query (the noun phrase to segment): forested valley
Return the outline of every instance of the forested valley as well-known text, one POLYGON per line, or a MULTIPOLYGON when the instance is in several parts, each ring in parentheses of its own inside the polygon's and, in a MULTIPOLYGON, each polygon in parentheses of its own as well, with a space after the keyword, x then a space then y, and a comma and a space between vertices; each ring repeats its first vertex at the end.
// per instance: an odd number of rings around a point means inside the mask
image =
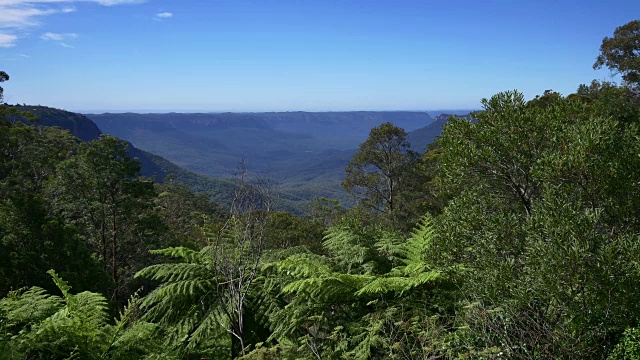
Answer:
MULTIPOLYGON (((84 141, 59 127, 43 126, 27 106, 0 105, 0 359, 25 359, 640 359, 640 56, 640 20, 617 27, 613 36, 604 38, 594 68, 606 67, 621 75, 621 84, 593 80, 566 96, 550 90, 528 101, 518 90, 502 92, 481 100, 482 110, 436 124, 441 135, 417 152, 406 130, 390 122, 374 127, 347 164, 341 186, 356 205, 348 206, 335 199, 316 197, 302 215, 278 209, 278 190, 271 180, 240 166, 237 175, 219 187, 219 197, 203 193, 184 177, 170 175, 162 181, 141 175, 142 164, 126 142, 108 134, 84 141)), ((9 81, 9 74, 0 71, 0 82, 9 81)))

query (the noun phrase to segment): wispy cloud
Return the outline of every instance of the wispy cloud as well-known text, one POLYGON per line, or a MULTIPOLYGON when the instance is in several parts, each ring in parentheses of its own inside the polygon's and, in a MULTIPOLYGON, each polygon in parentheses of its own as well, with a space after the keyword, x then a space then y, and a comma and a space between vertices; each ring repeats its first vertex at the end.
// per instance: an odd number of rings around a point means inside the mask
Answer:
POLYGON ((97 3, 104 6, 109 6, 127 4, 137 4, 145 2, 145 0, 0 0, 0 6, 16 5, 33 4, 42 4, 63 3, 84 2, 88 2, 97 3))
POLYGON ((15 46, 15 43, 17 39, 16 35, 0 33, 0 48, 6 48, 15 46))
POLYGON ((18 38, 16 32, 24 32, 25 28, 42 25, 42 19, 49 15, 76 12, 75 3, 93 3, 105 6, 114 6, 118 5, 143 3, 146 0, 0 0, 0 47, 7 47, 14 46, 18 38), (14 29, 11 32, 1 29, 14 29))
POLYGON ((31 58, 32 57, 24 54, 16 54, 10 57, 0 57, 0 61, 17 61, 31 58))
POLYGON ((157 20, 161 20, 171 18, 173 17, 173 13, 169 12, 160 12, 162 13, 157 13, 154 18, 157 20))
POLYGON ((75 48, 71 45, 64 41, 72 40, 78 38, 78 35, 75 33, 58 33, 46 32, 39 37, 46 41, 50 41, 57 42, 61 46, 67 48, 75 48))
POLYGON ((46 40, 58 41, 62 41, 66 39, 75 39, 79 36, 75 33, 66 33, 62 34, 58 33, 47 32, 40 36, 41 39, 46 40))
POLYGON ((47 15, 53 14, 58 11, 54 9, 47 9, 28 6, 13 7, 0 5, 0 28, 22 28, 37 25, 39 24, 38 18, 47 15))

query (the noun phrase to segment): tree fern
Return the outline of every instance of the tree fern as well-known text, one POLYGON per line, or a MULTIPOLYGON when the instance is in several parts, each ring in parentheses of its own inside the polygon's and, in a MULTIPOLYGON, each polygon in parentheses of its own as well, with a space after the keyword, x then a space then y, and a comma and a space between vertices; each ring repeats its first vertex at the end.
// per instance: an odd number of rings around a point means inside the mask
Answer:
POLYGON ((63 296, 48 295, 41 289, 37 288, 11 293, 7 298, 0 300, 0 329, 6 349, 15 356, 44 359, 118 359, 171 358, 168 352, 158 353, 159 345, 154 325, 138 321, 132 314, 139 301, 134 297, 116 322, 116 326, 110 324, 107 301, 101 294, 86 292, 71 294, 71 287, 54 272, 48 271, 63 296))
POLYGON ((355 359, 388 358, 399 356, 421 356, 430 352, 423 325, 435 326, 432 317, 442 313, 443 306, 425 304, 424 299, 435 298, 444 292, 450 282, 449 273, 431 267, 425 261, 425 254, 434 235, 430 219, 426 216, 417 225, 409 239, 403 240, 393 233, 374 228, 365 228, 356 223, 341 224, 328 230, 324 245, 330 256, 322 256, 306 253, 298 254, 265 266, 264 271, 267 283, 277 284, 283 304, 280 308, 271 308, 268 318, 273 333, 272 340, 279 344, 298 344, 288 348, 297 352, 304 351, 310 358, 341 357, 355 359))
POLYGON ((215 339, 213 349, 206 350, 222 356, 228 352, 229 343, 225 338, 219 323, 221 317, 219 312, 215 276, 213 269, 212 247, 206 247, 199 251, 180 247, 152 251, 152 253, 173 257, 173 262, 164 263, 150 266, 138 272, 135 276, 161 282, 158 286, 143 298, 141 308, 145 311, 143 318, 168 329, 168 341, 184 351, 190 352, 197 348, 205 348, 212 344, 210 339, 215 339))

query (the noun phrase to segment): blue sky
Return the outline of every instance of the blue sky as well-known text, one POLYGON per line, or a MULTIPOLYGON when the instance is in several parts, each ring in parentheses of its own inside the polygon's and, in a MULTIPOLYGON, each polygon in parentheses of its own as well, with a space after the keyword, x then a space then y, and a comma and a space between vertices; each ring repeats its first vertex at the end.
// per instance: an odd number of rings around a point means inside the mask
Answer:
POLYGON ((541 1, 474 1, 332 0, 317 1, 119 0, 0 0, 0 69, 10 74, 12 80, 4 85, 6 102, 39 104, 79 111, 97 110, 214 111, 327 110, 428 110, 478 107, 480 99, 504 90, 518 89, 530 98, 550 88, 567 95, 591 79, 612 79, 609 70, 594 71, 592 67, 603 36, 611 36, 615 28, 640 17, 640 1, 541 1))

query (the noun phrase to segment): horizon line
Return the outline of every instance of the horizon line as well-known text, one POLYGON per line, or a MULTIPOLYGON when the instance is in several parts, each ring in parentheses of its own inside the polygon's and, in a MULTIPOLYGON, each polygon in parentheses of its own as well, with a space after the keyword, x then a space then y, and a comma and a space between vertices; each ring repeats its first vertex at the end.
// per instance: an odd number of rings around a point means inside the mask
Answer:
POLYGON ((456 112, 466 112, 479 111, 482 109, 476 108, 444 108, 440 109, 431 109, 409 110, 404 109, 388 110, 200 110, 196 109, 178 110, 166 110, 144 109, 105 109, 67 110, 67 111, 85 114, 122 114, 126 113, 143 114, 207 114, 240 113, 327 113, 363 112, 438 112, 443 111, 443 113, 455 111, 456 112))

